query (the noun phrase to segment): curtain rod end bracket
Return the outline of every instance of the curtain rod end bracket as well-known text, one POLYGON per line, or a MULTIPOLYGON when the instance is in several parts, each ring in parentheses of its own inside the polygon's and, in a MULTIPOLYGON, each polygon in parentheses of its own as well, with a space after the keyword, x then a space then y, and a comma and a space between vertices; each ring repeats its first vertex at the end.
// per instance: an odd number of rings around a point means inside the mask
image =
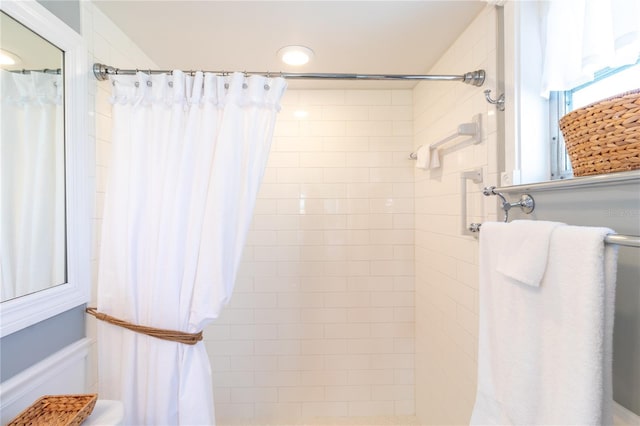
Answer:
POLYGON ((481 69, 471 72, 465 73, 463 76, 462 82, 475 86, 480 87, 484 84, 486 76, 485 70, 481 69))
POLYGON ((116 74, 117 70, 113 67, 98 63, 93 63, 93 73, 95 77, 98 81, 103 81, 108 80, 109 74, 116 74))

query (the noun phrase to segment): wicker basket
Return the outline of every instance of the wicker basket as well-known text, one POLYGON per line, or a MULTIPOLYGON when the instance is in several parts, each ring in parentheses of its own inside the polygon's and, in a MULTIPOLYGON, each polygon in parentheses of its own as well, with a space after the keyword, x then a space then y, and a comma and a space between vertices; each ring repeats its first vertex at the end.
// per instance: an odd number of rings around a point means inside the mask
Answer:
POLYGON ((97 400, 97 394, 85 394, 81 395, 64 395, 42 396, 7 425, 12 426, 41 425, 54 426, 75 426, 79 425, 90 415, 93 410, 97 400))
POLYGON ((571 112, 560 119, 560 127, 564 136, 575 176, 583 176, 633 170, 640 168, 640 89, 627 92, 584 107, 571 112))

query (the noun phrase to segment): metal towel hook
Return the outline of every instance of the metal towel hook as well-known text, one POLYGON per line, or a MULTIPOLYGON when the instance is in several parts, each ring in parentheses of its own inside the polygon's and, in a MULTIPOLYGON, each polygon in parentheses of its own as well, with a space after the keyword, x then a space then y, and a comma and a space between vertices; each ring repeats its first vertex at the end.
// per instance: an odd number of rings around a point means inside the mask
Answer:
POLYGON ((503 194, 499 192, 495 191, 496 186, 492 186, 483 188, 483 194, 486 196, 495 195, 501 198, 502 206, 501 206, 505 213, 504 222, 508 222, 509 210, 514 207, 520 207, 521 211, 526 214, 530 214, 534 211, 535 207, 535 200, 528 194, 522 194, 519 201, 511 203, 507 201, 503 194))
POLYGON ((491 98, 491 91, 492 90, 488 89, 484 91, 486 101, 491 104, 496 105, 497 109, 500 111, 504 111, 505 109, 505 95, 504 93, 502 94, 496 99, 495 100, 491 98))

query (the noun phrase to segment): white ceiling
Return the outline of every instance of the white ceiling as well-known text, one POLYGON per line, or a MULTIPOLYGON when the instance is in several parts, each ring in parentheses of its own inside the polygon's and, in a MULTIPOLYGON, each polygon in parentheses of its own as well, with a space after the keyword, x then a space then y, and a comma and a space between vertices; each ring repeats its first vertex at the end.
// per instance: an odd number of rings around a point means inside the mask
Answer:
POLYGON ((4 50, 18 56, 19 62, 14 65, 8 65, 2 66, 3 69, 12 70, 31 70, 54 69, 62 68, 63 52, 55 46, 8 15, 3 12, 0 15, 0 47, 4 50))
MULTIPOLYGON (((246 71, 272 71, 389 74, 425 74, 487 3, 480 0, 400 1, 141 1, 93 1, 117 25, 162 69, 246 71), (315 53, 314 59, 305 66, 295 68, 280 63, 276 55, 279 48, 293 44, 309 46, 315 53)), ((389 82, 355 82, 337 84, 297 82, 289 85, 295 87, 389 87, 389 82)), ((452 69, 447 73, 458 74, 473 70, 452 69)), ((392 87, 410 87, 415 83, 402 83, 392 87)))

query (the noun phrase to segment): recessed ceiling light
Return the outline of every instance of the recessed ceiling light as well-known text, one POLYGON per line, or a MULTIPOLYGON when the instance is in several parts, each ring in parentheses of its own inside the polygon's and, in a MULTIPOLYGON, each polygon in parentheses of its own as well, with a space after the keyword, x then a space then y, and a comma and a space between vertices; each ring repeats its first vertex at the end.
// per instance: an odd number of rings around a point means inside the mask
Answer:
POLYGON ((282 61, 286 64, 290 65, 299 66, 306 64, 313 56, 313 52, 309 47, 294 45, 281 48, 278 52, 278 55, 282 61))
POLYGON ((0 49, 0 66, 8 66, 17 64, 21 62, 21 60, 19 56, 9 51, 2 49, 0 49))

